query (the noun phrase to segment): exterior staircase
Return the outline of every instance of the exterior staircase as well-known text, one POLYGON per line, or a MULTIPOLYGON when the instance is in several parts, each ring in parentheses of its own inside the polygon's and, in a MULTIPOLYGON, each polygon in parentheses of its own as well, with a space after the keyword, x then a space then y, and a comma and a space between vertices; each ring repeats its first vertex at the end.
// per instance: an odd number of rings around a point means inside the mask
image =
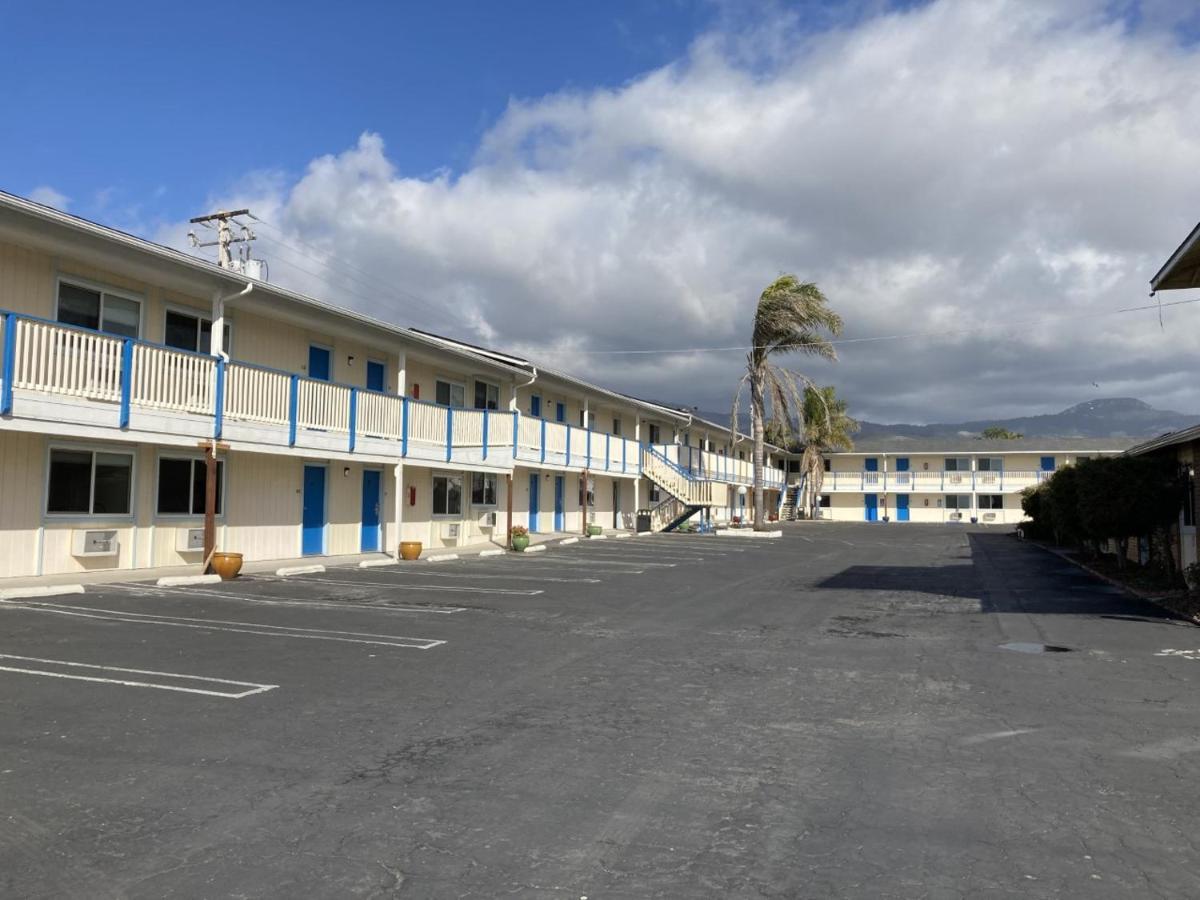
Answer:
POLYGON ((795 521, 798 517, 803 487, 803 478, 798 484, 788 487, 781 495, 781 503, 779 513, 780 521, 795 521))
POLYGON ((714 506, 726 506, 728 501, 728 486, 721 483, 698 478, 650 447, 644 447, 642 453, 642 474, 670 496, 651 510, 652 529, 662 531, 673 531, 698 512, 714 506))

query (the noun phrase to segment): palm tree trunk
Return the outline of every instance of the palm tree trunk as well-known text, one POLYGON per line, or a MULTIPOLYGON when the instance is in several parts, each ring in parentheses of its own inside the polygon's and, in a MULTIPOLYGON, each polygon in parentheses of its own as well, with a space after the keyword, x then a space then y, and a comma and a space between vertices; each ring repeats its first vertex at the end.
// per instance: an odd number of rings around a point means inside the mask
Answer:
POLYGON ((762 489, 764 460, 764 436, 765 404, 763 390, 763 379, 760 373, 754 373, 751 378, 751 398, 753 453, 753 528, 757 531, 764 530, 765 512, 765 503, 762 489))

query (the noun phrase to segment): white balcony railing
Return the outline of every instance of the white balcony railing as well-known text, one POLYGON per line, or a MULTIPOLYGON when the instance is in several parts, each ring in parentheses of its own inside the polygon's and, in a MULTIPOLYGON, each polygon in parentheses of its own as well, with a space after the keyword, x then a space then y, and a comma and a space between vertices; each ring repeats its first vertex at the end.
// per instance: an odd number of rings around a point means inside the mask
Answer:
POLYGON ((959 471, 923 470, 902 472, 824 472, 821 492, 908 493, 1013 493, 1041 483, 1054 472, 1016 470, 1012 471, 959 471))

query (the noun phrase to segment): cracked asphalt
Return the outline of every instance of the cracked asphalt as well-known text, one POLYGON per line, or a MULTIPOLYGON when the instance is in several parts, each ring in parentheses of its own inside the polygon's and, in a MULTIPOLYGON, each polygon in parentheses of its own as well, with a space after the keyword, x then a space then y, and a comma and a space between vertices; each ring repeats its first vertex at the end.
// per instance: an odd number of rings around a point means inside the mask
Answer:
POLYGON ((288 579, 257 577, 196 590, 120 584, 43 602, 0 603, 0 675, 0 896, 28 898, 424 897, 621 898, 1195 897, 1200 894, 1196 767, 1200 762, 1200 631, 998 530, 891 524, 795 523, 779 541, 667 535, 556 546, 538 555, 342 570, 288 579), (1017 652, 1003 645, 1066 646, 1070 653, 1017 652))

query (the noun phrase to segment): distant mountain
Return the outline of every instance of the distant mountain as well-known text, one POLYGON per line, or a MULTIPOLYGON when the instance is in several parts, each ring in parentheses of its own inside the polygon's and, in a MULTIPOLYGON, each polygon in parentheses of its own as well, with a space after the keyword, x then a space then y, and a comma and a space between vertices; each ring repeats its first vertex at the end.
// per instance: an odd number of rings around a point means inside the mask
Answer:
MULTIPOLYGON (((1031 437, 1132 438, 1147 438, 1200 423, 1200 414, 1159 410, 1144 402, 1133 398, 1107 398, 1079 403, 1058 413, 1008 418, 994 418, 955 423, 938 423, 926 425, 884 424, 865 421, 855 439, 872 439, 892 437, 927 438, 959 437, 977 435, 985 428, 996 426, 1031 437)), ((729 413, 697 412, 698 416, 716 423, 728 423, 729 413)), ((749 429, 749 416, 747 412, 739 416, 743 430, 749 429)))
POLYGON ((978 420, 956 423, 940 423, 925 425, 861 423, 862 429, 856 437, 873 438, 898 436, 929 438, 974 435, 989 427, 996 426, 1031 437, 1146 438, 1198 424, 1200 415, 1156 409, 1143 401, 1131 398, 1109 398, 1080 403, 1054 414, 978 420))

